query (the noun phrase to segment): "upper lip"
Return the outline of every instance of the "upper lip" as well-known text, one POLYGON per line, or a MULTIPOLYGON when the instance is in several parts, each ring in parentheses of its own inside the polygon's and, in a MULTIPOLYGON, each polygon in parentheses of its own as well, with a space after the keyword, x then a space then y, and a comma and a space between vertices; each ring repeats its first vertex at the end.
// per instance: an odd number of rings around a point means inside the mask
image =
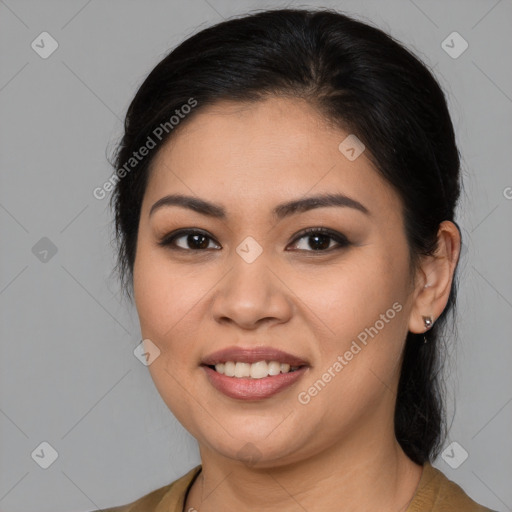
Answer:
POLYGON ((202 359, 201 364, 206 365, 214 365, 220 363, 224 363, 228 361, 239 362, 253 363, 265 360, 268 361, 276 361, 280 363, 287 363, 291 366, 304 366, 309 364, 299 357, 272 347, 266 347, 264 346, 248 348, 231 346, 208 355, 202 359))

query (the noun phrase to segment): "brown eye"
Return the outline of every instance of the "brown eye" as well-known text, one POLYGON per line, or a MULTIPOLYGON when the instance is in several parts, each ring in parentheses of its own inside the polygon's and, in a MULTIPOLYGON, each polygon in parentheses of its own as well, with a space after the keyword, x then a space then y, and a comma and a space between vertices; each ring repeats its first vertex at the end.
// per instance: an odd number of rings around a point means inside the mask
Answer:
POLYGON ((158 245, 171 248, 171 249, 182 250, 200 251, 209 249, 209 242, 214 240, 208 235, 202 231, 194 230, 181 230, 166 237, 157 243, 158 245), (181 246, 176 243, 176 241, 182 239, 181 246))
POLYGON ((334 231, 332 231, 326 228, 309 228, 301 233, 295 238, 294 243, 302 239, 309 239, 309 242, 305 243, 303 247, 298 249, 298 250, 310 252, 327 252, 349 246, 350 244, 347 238, 343 235, 334 231), (332 241, 336 242, 339 246, 330 247, 332 241))

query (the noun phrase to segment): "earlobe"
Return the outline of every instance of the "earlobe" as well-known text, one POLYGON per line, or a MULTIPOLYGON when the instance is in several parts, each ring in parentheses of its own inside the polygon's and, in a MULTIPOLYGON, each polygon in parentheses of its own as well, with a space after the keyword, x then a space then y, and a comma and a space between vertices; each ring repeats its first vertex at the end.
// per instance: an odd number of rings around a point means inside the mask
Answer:
POLYGON ((457 226, 452 221, 443 221, 440 225, 438 232, 437 247, 435 254, 424 258, 419 270, 422 276, 419 280, 409 322, 409 331, 415 333, 423 333, 430 329, 436 320, 442 313, 449 299, 451 287, 460 249, 460 233, 457 226))

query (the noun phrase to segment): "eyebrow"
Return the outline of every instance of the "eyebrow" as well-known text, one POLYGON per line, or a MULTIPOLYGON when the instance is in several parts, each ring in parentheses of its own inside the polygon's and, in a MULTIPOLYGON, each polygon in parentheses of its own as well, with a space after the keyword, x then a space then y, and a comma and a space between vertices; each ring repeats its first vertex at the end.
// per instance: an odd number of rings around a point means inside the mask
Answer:
MULTIPOLYGON (((274 219, 279 220, 292 215, 323 207, 346 207, 354 209, 370 216, 370 211, 362 204, 358 201, 343 194, 322 194, 289 201, 278 205, 272 210, 272 215, 274 219)), ((171 194, 163 197, 154 203, 149 212, 149 216, 159 209, 164 207, 177 206, 190 209, 203 215, 219 219, 226 220, 227 216, 225 208, 222 205, 210 202, 196 197, 179 194, 171 194)))

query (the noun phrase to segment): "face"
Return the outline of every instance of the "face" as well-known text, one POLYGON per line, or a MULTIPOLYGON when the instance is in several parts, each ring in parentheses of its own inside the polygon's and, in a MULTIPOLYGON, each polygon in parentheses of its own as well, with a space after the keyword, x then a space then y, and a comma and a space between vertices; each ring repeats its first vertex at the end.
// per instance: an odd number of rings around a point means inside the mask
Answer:
MULTIPOLYGON (((379 175, 363 150, 359 157, 338 148, 349 134, 329 125, 303 100, 274 98, 250 105, 224 101, 200 111, 156 154, 142 205, 134 270, 134 295, 143 337, 160 349, 160 355, 148 366, 156 386, 167 406, 204 449, 217 456, 241 460, 254 453, 253 461, 262 467, 290 463, 313 455, 346 440, 372 436, 393 418, 395 392, 412 303, 413 289, 400 198, 379 175), (210 354, 232 346, 245 349, 272 348, 297 357, 305 364, 296 372, 252 379, 225 376, 201 364, 210 354), (176 204, 161 204, 150 211, 156 202, 173 193, 213 203, 225 212, 223 218, 176 204), (328 194, 347 197, 336 205, 276 209, 278 205, 328 194), (326 232, 303 233, 307 228, 325 228, 326 232)), ((244 355, 226 355, 225 360, 244 362, 244 355)), ((236 371, 258 371, 244 364, 236 371)), ((262 360, 278 359, 277 355, 266 355, 262 360)))

